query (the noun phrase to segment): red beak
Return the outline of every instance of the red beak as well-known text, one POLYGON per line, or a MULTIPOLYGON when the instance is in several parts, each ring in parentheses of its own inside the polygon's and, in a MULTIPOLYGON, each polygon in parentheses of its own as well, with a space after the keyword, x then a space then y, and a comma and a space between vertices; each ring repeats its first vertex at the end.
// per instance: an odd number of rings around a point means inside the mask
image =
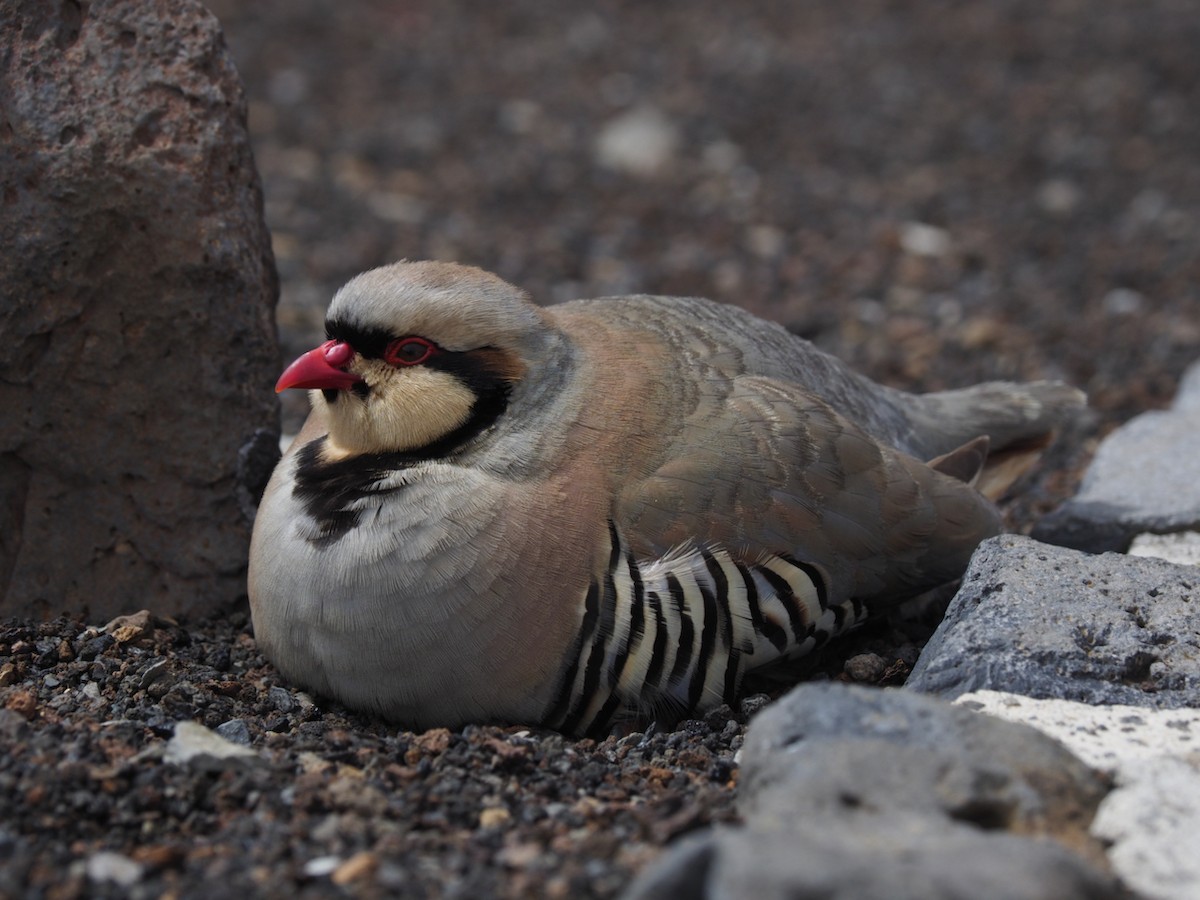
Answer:
POLYGON ((360 377, 343 369, 354 357, 355 351, 348 343, 330 340, 299 357, 284 370, 275 387, 277 393, 292 388, 346 389, 365 380, 360 377))

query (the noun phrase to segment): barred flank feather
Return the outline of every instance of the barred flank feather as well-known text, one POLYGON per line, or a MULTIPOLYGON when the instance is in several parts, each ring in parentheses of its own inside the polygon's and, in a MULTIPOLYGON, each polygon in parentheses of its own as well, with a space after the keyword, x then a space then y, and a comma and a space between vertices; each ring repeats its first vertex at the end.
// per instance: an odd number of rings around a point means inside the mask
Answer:
POLYGON ((603 735, 616 717, 649 711, 677 715, 702 712, 734 699, 745 672, 782 660, 800 657, 863 621, 866 611, 857 600, 831 604, 826 576, 816 567, 781 554, 765 554, 751 562, 738 560, 722 547, 686 547, 649 562, 635 561, 615 526, 609 522, 608 567, 581 598, 579 631, 564 666, 557 695, 544 716, 545 725, 571 734, 603 735))

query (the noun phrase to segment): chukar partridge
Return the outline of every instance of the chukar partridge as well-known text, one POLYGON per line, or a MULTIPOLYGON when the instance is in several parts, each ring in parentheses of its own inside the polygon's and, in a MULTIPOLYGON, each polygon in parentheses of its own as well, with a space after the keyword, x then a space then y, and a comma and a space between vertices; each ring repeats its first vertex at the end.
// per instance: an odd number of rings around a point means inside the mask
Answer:
POLYGON ((353 278, 333 299, 326 322, 328 340, 287 367, 276 388, 311 388, 312 414, 272 476, 255 523, 248 581, 254 628, 261 649, 287 679, 346 704, 418 728, 483 721, 538 723, 572 734, 601 734, 619 718, 676 717, 732 701, 746 672, 797 657, 861 622, 868 611, 957 578, 980 540, 999 531, 998 512, 973 483, 1000 489, 1045 445, 1053 428, 1083 404, 1082 394, 1060 383, 994 384, 917 396, 878 386, 781 328, 735 308, 693 298, 632 296, 537 307, 522 291, 481 270, 432 261, 385 266, 353 278))

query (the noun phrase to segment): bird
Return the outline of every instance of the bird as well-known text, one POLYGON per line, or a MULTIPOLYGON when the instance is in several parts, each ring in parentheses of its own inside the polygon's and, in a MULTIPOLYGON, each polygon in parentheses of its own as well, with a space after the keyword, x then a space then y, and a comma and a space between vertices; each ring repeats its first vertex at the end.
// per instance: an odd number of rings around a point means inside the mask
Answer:
POLYGON ((482 269, 441 261, 401 261, 356 275, 335 293, 325 320, 326 340, 284 369, 275 390, 307 389, 311 413, 273 473, 257 511, 250 548, 248 590, 255 641, 285 680, 351 708, 420 730, 478 723, 524 724, 595 738, 636 722, 676 722, 736 700, 746 675, 792 662, 889 607, 960 577, 978 543, 1002 530, 996 500, 1086 403, 1083 393, 1060 382, 994 383, 918 395, 873 382, 787 329, 733 306, 693 297, 637 295, 537 305, 523 290, 482 269))

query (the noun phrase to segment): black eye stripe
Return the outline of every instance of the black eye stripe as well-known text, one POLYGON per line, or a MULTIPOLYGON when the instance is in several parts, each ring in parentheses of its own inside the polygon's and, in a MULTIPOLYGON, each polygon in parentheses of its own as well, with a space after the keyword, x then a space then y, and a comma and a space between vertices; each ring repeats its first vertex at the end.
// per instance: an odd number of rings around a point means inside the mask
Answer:
POLYGON ((382 359, 389 344, 396 337, 383 329, 371 328, 345 322, 335 319, 327 319, 325 327, 327 339, 342 341, 349 344, 364 357, 374 359, 382 359))
MULTIPOLYGON (((440 352, 433 354, 420 365, 440 370, 454 375, 478 395, 486 394, 496 389, 500 384, 512 381, 512 377, 496 369, 494 356, 487 355, 494 348, 484 347, 466 351, 446 351, 439 348, 440 352)), ((415 335, 397 335, 380 328, 369 327, 336 319, 326 319, 326 339, 345 341, 364 357, 371 359, 385 359, 388 346, 399 337, 419 337, 415 335)))

